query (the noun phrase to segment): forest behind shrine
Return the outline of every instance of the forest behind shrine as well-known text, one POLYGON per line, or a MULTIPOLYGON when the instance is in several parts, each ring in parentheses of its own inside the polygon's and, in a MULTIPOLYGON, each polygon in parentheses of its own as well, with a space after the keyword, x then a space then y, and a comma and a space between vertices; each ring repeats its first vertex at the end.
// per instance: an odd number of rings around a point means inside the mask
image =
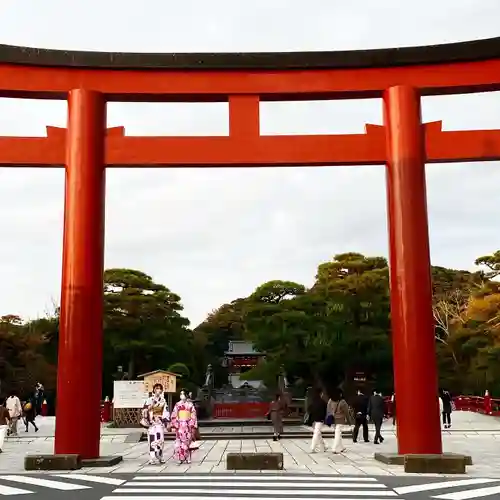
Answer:
MULTIPOLYGON (((216 387, 227 382, 227 370, 221 362, 230 340, 246 339, 253 342, 256 349, 266 354, 265 361, 245 374, 246 379, 263 380, 271 389, 283 368, 291 385, 300 392, 313 383, 342 384, 357 371, 365 373, 379 389, 387 393, 393 389, 388 264, 384 257, 369 257, 355 252, 336 255, 333 259, 318 266, 313 286, 309 288, 299 283, 277 280, 264 283, 247 297, 237 298, 213 311, 200 325, 192 328, 184 314, 181 297, 143 272, 130 269, 108 269, 104 277, 104 340, 103 397, 112 394, 112 384, 120 375, 118 366, 131 378, 154 369, 168 369, 182 375, 180 385, 194 391, 203 384, 207 364, 213 364, 216 387)), ((479 271, 473 272, 432 266, 436 351, 441 385, 456 394, 482 394, 486 388, 495 395, 500 394, 500 277, 500 251, 476 259, 479 271)), ((23 395, 32 390, 36 381, 41 381, 49 394, 54 392, 57 368, 58 310, 56 306, 52 314, 28 322, 13 314, 0 317, 0 390, 3 395, 14 387, 23 395)))

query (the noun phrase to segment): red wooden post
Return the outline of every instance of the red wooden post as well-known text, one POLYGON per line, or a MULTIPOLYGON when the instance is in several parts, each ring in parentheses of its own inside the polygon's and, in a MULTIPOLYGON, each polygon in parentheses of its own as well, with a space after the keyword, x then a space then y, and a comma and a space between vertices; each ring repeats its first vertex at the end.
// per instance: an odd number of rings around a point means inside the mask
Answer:
POLYGON ((104 401, 103 408, 102 421, 105 422, 110 422, 111 420, 111 402, 107 396, 104 401))
POLYGON ((104 154, 106 115, 106 105, 103 95, 94 91, 79 89, 70 91, 68 99, 69 111, 68 116, 64 232, 57 394, 55 454, 79 454, 83 458, 95 458, 99 457, 100 433, 100 403, 101 399, 103 288, 105 179, 104 154))
POLYGON ((441 431, 440 427, 432 297, 426 194, 424 136, 421 124, 420 97, 416 90, 407 86, 397 86, 388 89, 384 94, 384 116, 387 138, 387 195, 390 262, 390 277, 393 355, 398 428, 398 448, 400 454, 442 454, 441 431), (414 411, 417 400, 420 411, 414 411))
POLYGON ((45 417, 48 416, 48 404, 46 399, 44 399, 42 404, 41 407, 41 416, 45 417))

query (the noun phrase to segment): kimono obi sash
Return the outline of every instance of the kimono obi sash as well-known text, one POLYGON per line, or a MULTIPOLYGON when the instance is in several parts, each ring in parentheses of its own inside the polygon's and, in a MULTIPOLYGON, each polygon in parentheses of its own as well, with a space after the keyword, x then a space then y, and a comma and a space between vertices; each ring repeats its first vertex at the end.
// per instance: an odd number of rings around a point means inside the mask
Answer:
POLYGON ((153 416, 156 417, 160 417, 160 419, 163 415, 164 410, 164 406, 162 405, 160 406, 153 406, 152 411, 153 416))
POLYGON ((181 420, 189 420, 191 417, 191 411, 187 410, 180 410, 178 413, 178 419, 181 420))

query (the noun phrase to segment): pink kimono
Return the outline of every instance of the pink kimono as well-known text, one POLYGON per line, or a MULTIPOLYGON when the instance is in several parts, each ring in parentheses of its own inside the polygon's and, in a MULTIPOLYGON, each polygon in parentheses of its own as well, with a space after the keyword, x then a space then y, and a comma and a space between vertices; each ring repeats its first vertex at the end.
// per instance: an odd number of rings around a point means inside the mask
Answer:
POLYGON ((175 405, 171 415, 171 424, 172 428, 175 432, 176 438, 174 448, 174 452, 181 464, 184 462, 191 463, 191 454, 190 445, 193 440, 194 430, 198 427, 196 411, 192 402, 185 400, 181 400, 175 405))

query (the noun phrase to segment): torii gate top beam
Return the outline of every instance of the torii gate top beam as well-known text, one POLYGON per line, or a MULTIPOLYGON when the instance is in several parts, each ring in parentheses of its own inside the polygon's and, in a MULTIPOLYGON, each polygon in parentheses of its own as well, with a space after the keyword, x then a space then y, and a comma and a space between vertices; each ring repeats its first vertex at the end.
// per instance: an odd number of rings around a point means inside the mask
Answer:
POLYGON ((103 92, 110 101, 223 102, 231 95, 256 95, 261 100, 306 100, 380 97, 385 89, 397 85, 409 85, 419 88, 422 95, 432 95, 500 90, 500 38, 432 46, 333 52, 261 53, 223 54, 150 54, 62 51, 0 45, 0 97, 65 99, 68 91, 75 88, 87 88, 103 92))

